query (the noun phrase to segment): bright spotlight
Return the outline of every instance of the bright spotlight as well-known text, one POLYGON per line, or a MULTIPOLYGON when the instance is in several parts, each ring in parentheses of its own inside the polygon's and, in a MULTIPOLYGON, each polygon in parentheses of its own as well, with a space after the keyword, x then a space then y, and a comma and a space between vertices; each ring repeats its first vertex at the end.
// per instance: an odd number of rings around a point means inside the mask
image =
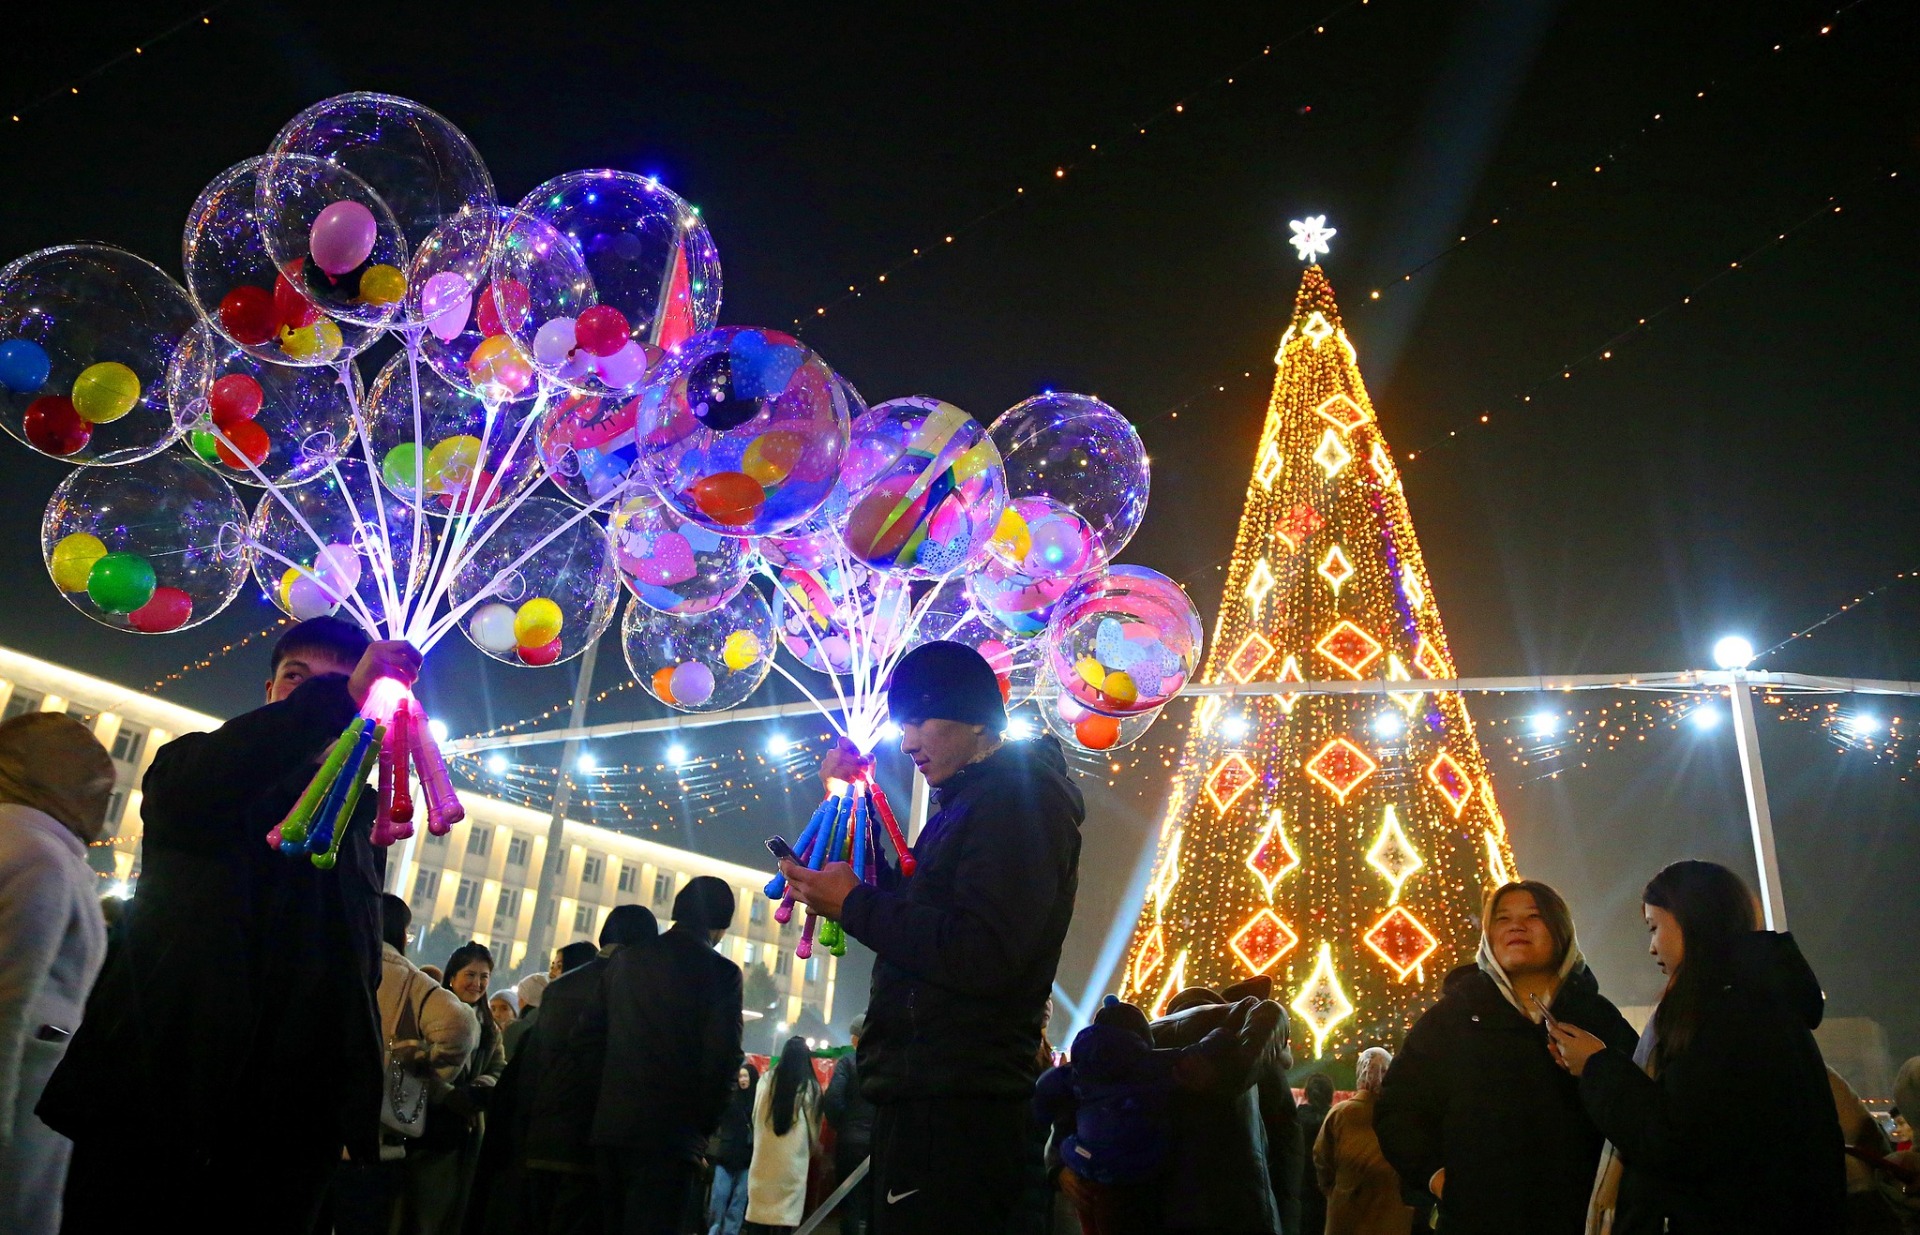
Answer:
POLYGON ((903 732, 899 725, 889 720, 881 727, 880 736, 884 739, 890 741, 897 741, 903 736, 903 732))
POLYGON ((1707 731, 1716 728, 1723 719, 1722 709, 1717 704, 1701 704, 1690 711, 1688 715, 1691 722, 1698 730, 1707 731))
POLYGON ((687 748, 677 743, 668 747, 666 753, 667 762, 676 767, 681 766, 688 762, 689 754, 687 748))
POLYGON ((1558 714, 1550 712, 1540 712, 1531 717, 1530 723, 1532 732, 1535 736, 1546 737, 1556 734, 1560 730, 1561 718, 1558 714))
POLYGON ((1397 710, 1382 711, 1375 719, 1372 726, 1375 735, 1384 738, 1392 738, 1400 736, 1405 730, 1405 721, 1397 710))
POLYGON ((597 761, 591 752, 583 751, 576 760, 576 769, 583 774, 591 774, 597 771, 598 767, 597 761))
POLYGON ((792 749, 793 745, 785 735, 775 734, 769 740, 767 749, 770 755, 776 758, 785 757, 792 749))
POLYGON ((132 889, 130 883, 124 880, 116 880, 108 888, 107 895, 114 898, 124 900, 129 899, 132 895, 132 889))
POLYGON ((429 730, 434 740, 439 743, 444 743, 448 740, 449 732, 444 722, 438 719, 429 719, 429 730))
POLYGON ((1013 717, 1008 719, 1006 726, 1003 732, 1003 738, 1008 741, 1022 741, 1031 739, 1036 733, 1030 721, 1023 717, 1013 717))
POLYGON ((494 775, 502 775, 508 767, 508 761, 504 755, 496 753, 489 756, 485 762, 486 771, 494 775))
POLYGON ((1248 737, 1251 731, 1251 726, 1247 718, 1241 714, 1235 714, 1222 720, 1219 727, 1221 735, 1230 741, 1241 741, 1248 737))
POLYGON ((1862 713, 1847 719, 1846 726, 1851 735, 1855 738, 1868 738, 1880 731, 1881 723, 1878 718, 1872 715, 1862 713))
POLYGON ((1744 637, 1731 635, 1722 638, 1715 643, 1713 650, 1714 661, 1721 669, 1728 670, 1745 669, 1753 660, 1756 653, 1751 643, 1744 637))

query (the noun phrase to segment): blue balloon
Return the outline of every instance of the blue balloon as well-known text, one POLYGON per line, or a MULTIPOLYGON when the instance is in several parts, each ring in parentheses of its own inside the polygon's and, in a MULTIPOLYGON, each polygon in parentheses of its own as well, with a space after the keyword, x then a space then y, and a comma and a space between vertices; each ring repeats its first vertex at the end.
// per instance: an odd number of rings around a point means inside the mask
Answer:
POLYGON ((0 384, 10 392, 23 394, 38 391, 46 384, 50 373, 50 360, 45 350, 37 344, 25 339, 13 339, 0 344, 0 384))

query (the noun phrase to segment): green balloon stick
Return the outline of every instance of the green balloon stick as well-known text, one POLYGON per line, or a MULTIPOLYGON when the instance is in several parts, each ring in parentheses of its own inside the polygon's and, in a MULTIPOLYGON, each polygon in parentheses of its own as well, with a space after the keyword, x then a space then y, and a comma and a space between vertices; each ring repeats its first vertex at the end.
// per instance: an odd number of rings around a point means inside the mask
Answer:
POLYGON ((386 731, 385 727, 375 725, 371 741, 350 773, 352 780, 334 828, 331 842, 327 850, 312 855, 311 860, 316 869, 329 870, 335 866, 339 849, 360 796, 365 788, 365 779, 369 769, 382 747, 386 731))
POLYGON ((364 718, 356 718, 337 740, 306 790, 282 824, 280 830, 283 845, 299 846, 305 842, 308 824, 315 810, 338 775, 357 742, 362 729, 371 722, 364 718))

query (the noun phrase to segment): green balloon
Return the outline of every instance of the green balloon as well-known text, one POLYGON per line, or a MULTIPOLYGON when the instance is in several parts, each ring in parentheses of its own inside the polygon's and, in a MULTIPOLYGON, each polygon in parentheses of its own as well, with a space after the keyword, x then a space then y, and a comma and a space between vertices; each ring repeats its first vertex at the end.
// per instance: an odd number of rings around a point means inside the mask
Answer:
POLYGON ((421 467, 418 444, 407 442, 396 446, 386 454, 382 462, 382 473, 388 488, 399 496, 412 496, 418 476, 417 469, 421 467))
POLYGON ((217 440, 211 432, 196 430, 190 433, 190 445, 195 454, 205 462, 211 464, 219 464, 218 445, 217 440))
POLYGON ((87 591, 95 606, 106 613, 128 614, 148 603, 156 590, 156 577, 152 564, 140 555, 124 552, 107 553, 95 562, 88 576, 87 591))

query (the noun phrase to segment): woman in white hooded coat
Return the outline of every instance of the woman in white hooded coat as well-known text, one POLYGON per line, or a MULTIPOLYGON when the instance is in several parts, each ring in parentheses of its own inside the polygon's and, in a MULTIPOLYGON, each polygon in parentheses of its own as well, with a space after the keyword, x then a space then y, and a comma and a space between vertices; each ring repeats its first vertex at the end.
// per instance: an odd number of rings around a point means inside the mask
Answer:
POLYGON ((753 1111, 754 1133, 753 1150, 748 1175, 747 1223, 774 1228, 793 1228, 804 1219, 810 1165, 819 1130, 819 1086, 805 1038, 793 1037, 786 1043, 778 1060, 758 1082, 753 1111))
POLYGON ((107 942, 98 877, 86 862, 86 846, 102 832, 115 772, 109 755, 87 727, 62 713, 29 713, 0 724, 0 1230, 13 1235, 50 1235, 59 1228, 71 1142, 45 1125, 34 1112, 42 1092, 81 1019, 88 994, 104 962, 107 942))

